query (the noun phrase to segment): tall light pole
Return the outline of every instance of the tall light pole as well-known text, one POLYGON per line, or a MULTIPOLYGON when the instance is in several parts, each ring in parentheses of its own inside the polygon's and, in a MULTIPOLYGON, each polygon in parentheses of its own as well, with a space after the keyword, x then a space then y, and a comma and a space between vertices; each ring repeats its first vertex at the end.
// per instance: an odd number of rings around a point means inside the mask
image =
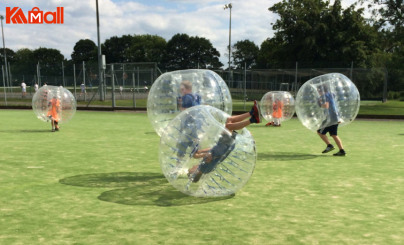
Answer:
POLYGON ((9 83, 8 74, 7 59, 5 45, 5 41, 3 27, 3 22, 4 16, 2 15, 0 15, 1 23, 2 34, 3 48, 4 54, 5 70, 6 84, 8 85, 9 83))
POLYGON ((99 13, 98 4, 98 0, 96 0, 96 10, 97 28, 97 35, 98 43, 97 41, 98 47, 98 72, 100 96, 101 100, 104 100, 104 96, 103 79, 102 72, 103 68, 102 61, 101 46, 100 39, 99 20, 99 13))
POLYGON ((231 65, 231 15, 232 5, 231 3, 224 5, 224 10, 228 9, 230 10, 229 27, 229 58, 228 65, 229 71, 230 73, 231 65))

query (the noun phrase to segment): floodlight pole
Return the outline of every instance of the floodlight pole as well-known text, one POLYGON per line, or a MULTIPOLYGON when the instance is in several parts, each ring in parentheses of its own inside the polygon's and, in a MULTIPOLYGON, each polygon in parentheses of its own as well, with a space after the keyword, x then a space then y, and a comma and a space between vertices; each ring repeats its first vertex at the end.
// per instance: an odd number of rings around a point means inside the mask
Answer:
POLYGON ((6 84, 8 85, 9 83, 8 70, 7 63, 8 65, 7 60, 7 58, 5 46, 5 41, 3 27, 3 22, 4 16, 2 15, 0 15, 1 22, 2 36, 3 47, 4 55, 5 69, 6 77, 5 75, 6 79, 6 84))
POLYGON ((97 28, 97 35, 98 53, 98 72, 100 96, 100 100, 104 101, 104 95, 103 82, 102 69, 103 71, 102 61, 101 46, 100 39, 99 20, 99 15, 98 0, 96 0, 96 10, 97 28))
POLYGON ((224 5, 224 10, 229 9, 230 13, 229 22, 229 48, 228 46, 229 52, 229 59, 228 63, 229 75, 229 84, 231 80, 231 15, 232 5, 231 3, 224 5))

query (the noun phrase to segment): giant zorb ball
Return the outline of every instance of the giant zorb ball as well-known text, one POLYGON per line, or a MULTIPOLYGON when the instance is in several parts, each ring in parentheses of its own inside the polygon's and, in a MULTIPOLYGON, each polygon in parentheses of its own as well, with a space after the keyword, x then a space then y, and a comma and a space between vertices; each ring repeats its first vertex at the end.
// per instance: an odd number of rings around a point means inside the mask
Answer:
POLYGON ((313 131, 329 126, 337 124, 343 126, 352 122, 357 116, 360 105, 360 96, 356 87, 352 81, 343 74, 335 73, 331 73, 316 77, 306 82, 299 90, 296 97, 296 113, 299 119, 304 126, 313 131), (329 109, 320 106, 325 102, 329 103, 330 107, 329 109), (334 102, 329 102, 330 98, 334 102))
POLYGON ((274 91, 272 92, 267 92, 262 98, 260 102, 260 110, 263 117, 266 120, 270 122, 274 121, 274 118, 279 118, 280 122, 288 120, 292 118, 295 112, 295 101, 293 97, 289 92, 283 91, 274 91))
POLYGON ((254 139, 248 130, 244 128, 232 134, 225 127, 226 119, 230 116, 226 113, 211 106, 202 106, 192 107, 184 111, 174 118, 167 126, 161 136, 159 154, 160 165, 165 176, 174 187, 185 194, 200 197, 206 197, 225 196, 230 195, 236 192, 246 184, 253 172, 256 161, 256 152, 254 139), (212 161, 204 163, 204 158, 196 158, 198 153, 204 151, 209 151, 212 157, 212 161), (197 169, 199 166, 203 172, 197 182, 193 181, 192 169, 197 169))
POLYGON ((38 90, 34 95, 32 99, 32 106, 33 110, 37 117, 39 119, 46 122, 50 120, 49 117, 49 113, 51 109, 51 99, 56 98, 59 102, 59 114, 58 112, 59 119, 58 123, 65 123, 69 121, 74 115, 76 111, 76 101, 72 93, 68 90, 62 87, 53 86, 49 86, 45 85, 38 89, 38 90))
POLYGON ((165 73, 156 79, 151 88, 148 96, 147 105, 147 113, 150 121, 157 134, 161 136, 164 129, 173 118, 181 112, 181 109, 179 105, 179 99, 182 95, 180 89, 181 83, 184 81, 189 81, 192 85, 192 94, 199 96, 201 105, 209 105, 219 109, 229 114, 232 114, 232 101, 230 92, 228 87, 221 77, 213 71, 198 69, 192 69, 188 70, 181 70, 165 73))

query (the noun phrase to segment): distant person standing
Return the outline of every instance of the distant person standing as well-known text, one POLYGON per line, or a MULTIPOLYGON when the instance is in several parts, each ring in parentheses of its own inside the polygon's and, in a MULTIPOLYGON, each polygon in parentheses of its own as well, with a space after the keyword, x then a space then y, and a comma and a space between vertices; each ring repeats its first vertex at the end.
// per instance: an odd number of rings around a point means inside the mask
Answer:
POLYGON ((281 126, 281 121, 283 114, 283 102, 281 101, 282 100, 276 99, 273 105, 273 126, 281 126))
MULTIPOLYGON (((281 126, 281 122, 283 114, 283 102, 278 98, 273 102, 272 107, 272 121, 267 123, 265 126, 281 126)), ((268 109, 268 113, 270 113, 269 111, 268 109)))
POLYGON ((35 92, 39 91, 38 90, 38 86, 39 87, 37 83, 35 83, 34 88, 35 92))
POLYGON ((80 86, 81 90, 81 92, 79 97, 81 97, 81 96, 86 94, 86 88, 84 82, 82 82, 80 86))
POLYGON ((123 86, 120 86, 119 89, 121 97, 123 94, 123 86))
POLYGON ((59 128, 58 123, 60 119, 59 117, 60 109, 60 101, 55 95, 49 102, 48 107, 49 109, 47 115, 50 120, 51 120, 52 132, 59 131, 59 128))
POLYGON ((21 84, 22 94, 22 98, 25 98, 26 94, 26 84, 23 80, 21 84))

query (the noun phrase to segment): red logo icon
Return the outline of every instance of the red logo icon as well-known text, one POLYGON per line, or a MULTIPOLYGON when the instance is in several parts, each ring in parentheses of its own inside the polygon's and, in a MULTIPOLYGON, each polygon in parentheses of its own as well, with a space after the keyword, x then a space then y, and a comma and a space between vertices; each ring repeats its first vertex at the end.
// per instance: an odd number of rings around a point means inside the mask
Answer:
POLYGON ((26 17, 21 8, 17 7, 6 7, 6 24, 44 24, 42 23, 50 24, 64 24, 64 7, 57 7, 55 12, 44 12, 37 7, 32 8, 32 10, 28 12, 28 18, 26 17))

